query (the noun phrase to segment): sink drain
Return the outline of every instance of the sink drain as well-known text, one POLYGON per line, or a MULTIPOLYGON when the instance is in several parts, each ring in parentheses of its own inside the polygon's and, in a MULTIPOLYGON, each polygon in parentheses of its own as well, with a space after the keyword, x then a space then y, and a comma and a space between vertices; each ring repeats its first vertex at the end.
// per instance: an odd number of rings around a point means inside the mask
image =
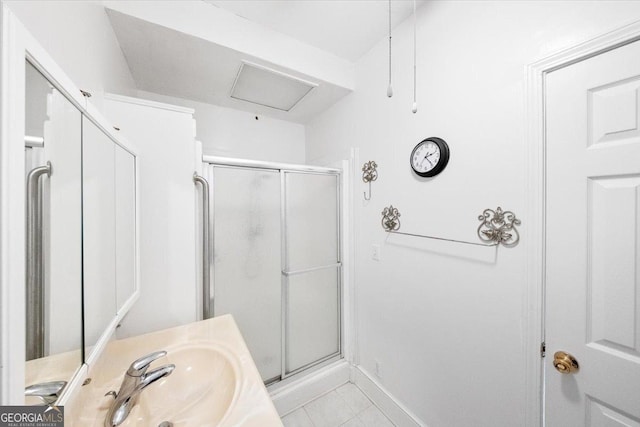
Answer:
POLYGON ((163 421, 157 426, 160 427, 173 427, 173 423, 168 421, 163 421))

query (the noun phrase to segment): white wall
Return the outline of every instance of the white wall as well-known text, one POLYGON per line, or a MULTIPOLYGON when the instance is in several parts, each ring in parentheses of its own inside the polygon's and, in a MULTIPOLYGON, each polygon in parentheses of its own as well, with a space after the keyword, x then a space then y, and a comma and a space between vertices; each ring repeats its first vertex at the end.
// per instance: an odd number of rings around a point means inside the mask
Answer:
MULTIPOLYGON (((411 18, 393 31, 393 99, 386 98, 388 47, 384 39, 357 63, 356 91, 306 126, 307 160, 311 163, 328 163, 344 156, 350 146, 360 147, 360 164, 375 159, 379 165, 379 179, 373 183, 373 199, 369 202, 356 201, 356 283, 358 323, 358 347, 362 369, 374 373, 377 361, 381 365, 381 383, 429 427, 509 427, 524 425, 525 402, 524 353, 525 328, 526 240, 514 249, 494 249, 385 234, 380 225, 380 211, 391 203, 401 210, 402 231, 476 241, 477 216, 486 208, 502 207, 513 210, 522 220, 523 230, 529 222, 525 204, 525 66, 545 56, 640 18, 640 2, 428 2, 418 10, 418 114, 411 114, 412 94, 413 22, 411 18), (444 138, 452 149, 449 167, 435 179, 421 180, 412 174, 408 163, 410 152, 419 141, 432 135, 444 138), (382 260, 373 262, 370 256, 372 244, 382 244, 382 260)), ((357 180, 355 196, 359 198, 366 186, 357 180)))
POLYGON ((106 92, 110 92, 133 95, 136 89, 133 79, 105 11, 100 1, 35 1, 14 0, 6 2, 27 29, 38 41, 78 87, 92 93, 92 103, 102 110, 102 95, 106 92))
POLYGON ((132 98, 109 99, 105 99, 105 114, 110 121, 120 128, 124 137, 134 145, 139 160, 137 164, 140 218, 139 241, 140 297, 126 316, 117 332, 118 339, 189 323, 196 320, 197 299, 196 290, 196 187, 193 181, 193 174, 196 169, 196 154, 192 112, 177 112, 169 106, 155 105, 151 106, 132 98))
POLYGON ((300 124, 271 118, 224 107, 142 91, 138 91, 138 97, 187 107, 195 110, 196 127, 197 139, 202 142, 204 155, 210 155, 268 161, 294 163, 305 163, 305 127, 300 124))

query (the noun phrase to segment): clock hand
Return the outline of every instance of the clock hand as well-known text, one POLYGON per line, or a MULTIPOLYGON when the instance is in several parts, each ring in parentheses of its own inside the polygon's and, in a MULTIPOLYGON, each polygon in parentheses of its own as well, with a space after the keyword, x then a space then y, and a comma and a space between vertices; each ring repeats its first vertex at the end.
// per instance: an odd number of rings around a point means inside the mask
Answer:
POLYGON ((433 154, 434 153, 429 154, 428 152, 424 157, 422 161, 421 162, 420 166, 422 167, 423 162, 424 164, 424 160, 425 160, 429 161, 430 165, 431 163, 428 159, 429 156, 433 154))

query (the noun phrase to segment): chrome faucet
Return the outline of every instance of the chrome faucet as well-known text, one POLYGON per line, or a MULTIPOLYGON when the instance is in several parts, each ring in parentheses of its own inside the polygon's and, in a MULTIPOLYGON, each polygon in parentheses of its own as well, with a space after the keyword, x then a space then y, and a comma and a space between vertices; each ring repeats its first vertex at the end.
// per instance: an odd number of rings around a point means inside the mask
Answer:
POLYGON ((107 427, 114 427, 119 425, 125 421, 131 410, 136 405, 140 392, 154 382, 171 374, 175 368, 175 364, 169 364, 152 370, 147 372, 150 364, 157 359, 165 356, 167 351, 158 351, 139 358, 132 363, 125 374, 119 392, 111 391, 105 395, 112 395, 115 399, 106 416, 104 426, 107 427))
POLYGON ((61 393, 67 383, 66 381, 53 381, 49 382, 34 384, 29 386, 25 388, 24 396, 34 396, 40 398, 44 404, 49 405, 55 404, 61 393))

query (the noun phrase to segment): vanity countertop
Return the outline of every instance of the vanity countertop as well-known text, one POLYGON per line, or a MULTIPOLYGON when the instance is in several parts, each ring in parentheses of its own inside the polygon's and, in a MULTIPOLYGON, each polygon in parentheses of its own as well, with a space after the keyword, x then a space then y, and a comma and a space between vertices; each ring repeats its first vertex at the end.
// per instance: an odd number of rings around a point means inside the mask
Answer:
MULTIPOLYGON (((73 376, 81 364, 82 355, 80 350, 67 351, 69 352, 60 353, 45 357, 26 361, 25 366, 25 386, 52 381, 56 381, 67 380, 73 376)), ((35 397, 25 397, 25 405, 36 405, 42 403, 40 399, 35 397)))
POLYGON ((158 419, 172 422, 175 427, 235 426, 258 427, 282 426, 281 421, 235 322, 230 314, 210 319, 134 337, 110 341, 95 367, 90 370, 91 383, 80 388, 76 399, 67 404, 65 420, 68 426, 87 426, 102 427, 109 407, 113 401, 113 397, 104 395, 111 390, 118 391, 125 371, 135 359, 155 351, 166 350, 167 355, 155 361, 149 369, 172 363, 176 365, 174 373, 143 390, 138 403, 122 426, 156 426, 158 419))

